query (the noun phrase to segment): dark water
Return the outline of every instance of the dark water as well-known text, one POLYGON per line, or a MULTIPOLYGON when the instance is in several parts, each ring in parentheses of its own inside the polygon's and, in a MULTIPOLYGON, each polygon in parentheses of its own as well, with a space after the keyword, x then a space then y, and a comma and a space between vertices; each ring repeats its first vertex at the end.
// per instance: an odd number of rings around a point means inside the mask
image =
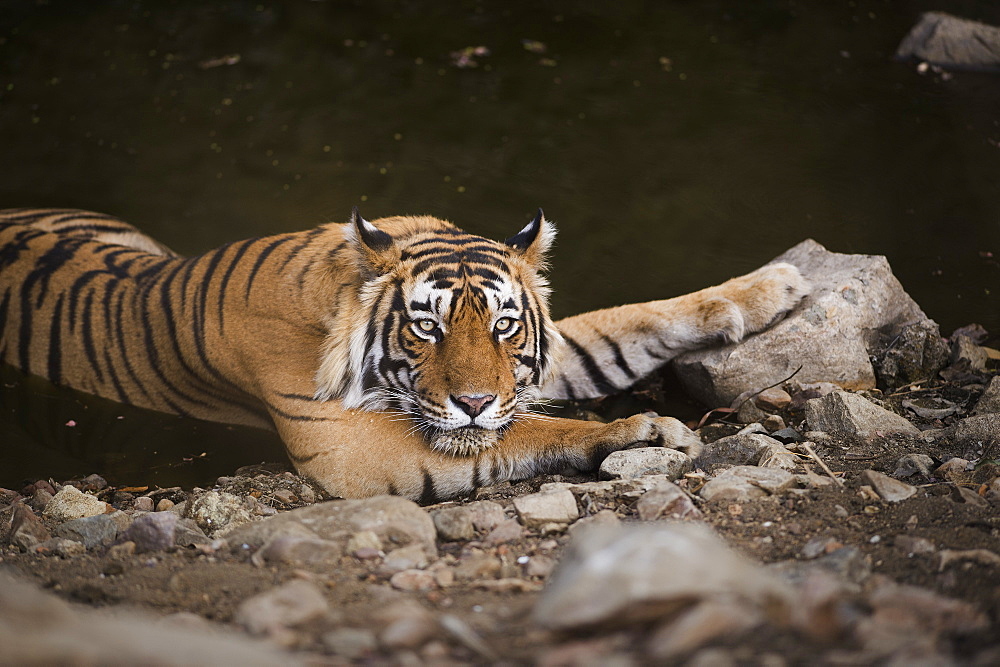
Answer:
MULTIPOLYGON (((886 254, 905 287, 945 331, 973 321, 1000 333, 1000 76, 960 73, 948 78, 891 61, 892 51, 922 11, 934 8, 1000 25, 1000 6, 993 2, 870 1, 809 3, 756 1, 487 3, 293 2, 65 2, 0 3, 0 206, 73 206, 112 213, 138 224, 181 252, 194 253, 236 238, 300 229, 344 217, 356 203, 368 218, 400 213, 432 213, 494 238, 508 237, 540 205, 561 229, 552 276, 556 315, 687 292, 752 269, 808 236, 838 251, 886 254), (453 52, 479 45, 490 52, 464 60, 453 52)), ((47 432, 65 416, 12 379, 0 416, 1 444, 49 445, 47 432)), ((180 438, 154 419, 150 428, 92 436, 125 442, 155 431, 171 442, 205 439, 194 425, 180 438)), ((29 474, 0 460, 7 479, 29 474)))

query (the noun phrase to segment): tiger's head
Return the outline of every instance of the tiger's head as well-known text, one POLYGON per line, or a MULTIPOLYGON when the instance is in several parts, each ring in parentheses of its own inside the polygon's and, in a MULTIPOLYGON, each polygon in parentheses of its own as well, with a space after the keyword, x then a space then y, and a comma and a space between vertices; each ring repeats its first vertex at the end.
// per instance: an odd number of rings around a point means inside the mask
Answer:
POLYGON ((561 340, 547 310, 549 290, 541 272, 556 231, 540 211, 530 223, 503 244, 467 233, 445 222, 427 218, 397 220, 392 235, 362 218, 355 209, 345 235, 361 275, 358 310, 353 316, 346 342, 331 334, 317 375, 318 398, 340 397, 346 407, 401 412, 426 434, 433 448, 456 454, 472 454, 491 445, 518 416, 526 414, 550 363, 553 347, 561 340))

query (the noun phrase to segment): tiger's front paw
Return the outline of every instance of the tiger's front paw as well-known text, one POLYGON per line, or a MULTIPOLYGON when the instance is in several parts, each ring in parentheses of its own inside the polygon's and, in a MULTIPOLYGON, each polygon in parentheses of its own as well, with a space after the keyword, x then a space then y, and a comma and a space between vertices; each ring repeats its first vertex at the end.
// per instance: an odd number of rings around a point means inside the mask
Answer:
POLYGON ((810 284, 797 267, 788 263, 775 263, 763 267, 745 276, 749 283, 744 289, 745 296, 743 306, 747 333, 759 331, 768 327, 795 307, 810 291, 810 284))
POLYGON ((618 420, 605 425, 602 430, 591 436, 596 439, 595 448, 602 451, 606 457, 609 452, 644 444, 661 446, 680 450, 693 457, 698 457, 702 444, 698 436, 677 419, 669 417, 651 416, 642 414, 618 420))

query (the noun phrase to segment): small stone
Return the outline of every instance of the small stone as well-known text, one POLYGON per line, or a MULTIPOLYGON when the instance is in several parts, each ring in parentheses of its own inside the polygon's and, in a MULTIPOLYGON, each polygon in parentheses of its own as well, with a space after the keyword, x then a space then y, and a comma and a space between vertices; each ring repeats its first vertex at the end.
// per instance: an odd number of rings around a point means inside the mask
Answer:
POLYGON ((147 512, 152 512, 154 508, 153 499, 147 496, 141 496, 133 500, 133 507, 135 510, 147 512))
POLYGON ((555 559, 544 555, 536 555, 530 557, 528 561, 525 565, 525 575, 529 577, 538 578, 545 578, 549 576, 553 570, 556 564, 555 559))
POLYGON ((456 579, 464 581, 495 578, 499 575, 502 565, 498 557, 476 549, 461 557, 454 570, 456 579))
POLYGON ((499 524, 483 539, 483 543, 488 546, 498 546, 498 545, 516 541, 522 538, 524 531, 520 523, 515 519, 506 519, 499 524))
POLYGON ((52 499, 47 505, 43 514, 47 518, 57 522, 62 522, 99 515, 111 511, 111 506, 91 495, 84 493, 72 486, 67 485, 54 495, 52 499))
POLYGON ((704 446, 697 462, 700 467, 710 471, 710 466, 719 464, 728 465, 758 465, 761 459, 766 453, 778 448, 785 451, 780 442, 764 434, 758 433, 740 433, 735 435, 724 437, 704 446))
POLYGON ((766 468, 776 468, 784 470, 792 470, 796 468, 800 465, 800 461, 798 457, 780 444, 770 444, 762 453, 757 465, 766 468))
POLYGON ((612 452, 600 465, 600 478, 605 479, 630 479, 652 474, 665 475, 669 478, 676 479, 693 470, 694 466, 691 457, 681 451, 664 447, 642 447, 612 452))
POLYGON ((762 391, 753 399, 757 406, 766 411, 779 411, 784 409, 790 404, 792 399, 788 392, 776 387, 772 387, 762 391))
POLYGON ((862 480, 868 484, 877 493, 879 497, 888 502, 899 502, 915 495, 917 491, 916 487, 894 479, 881 473, 871 470, 864 470, 861 475, 862 480))
POLYGON ((803 558, 809 560, 831 553, 844 546, 843 544, 834 538, 820 535, 809 540, 803 547, 800 553, 803 558))
POLYGON ((579 516, 579 511, 573 494, 568 490, 562 490, 536 493, 514 498, 513 503, 522 523, 528 527, 538 527, 547 523, 569 523, 576 520, 579 516))
POLYGON ((762 426, 769 432, 774 432, 784 430, 786 425, 782 417, 778 415, 768 415, 762 422, 762 426))
POLYGON ((174 508, 175 504, 173 501, 167 498, 162 498, 156 503, 155 511, 160 512, 168 511, 174 508))
POLYGON ((812 399, 806 402, 806 418, 810 429, 854 435, 866 438, 882 433, 900 433, 912 435, 920 435, 920 431, 904 418, 876 405, 859 395, 843 391, 835 391, 822 398, 812 399))
POLYGON ((399 590, 424 592, 436 589, 438 585, 435 577, 433 573, 424 570, 414 569, 410 569, 397 572, 390 577, 390 585, 399 590))
POLYGON ((34 553, 51 553, 66 558, 72 557, 86 553, 87 548, 80 542, 74 540, 63 538, 54 538, 35 545, 33 549, 34 553))
POLYGON ((414 544, 396 549, 386 554, 380 571, 389 575, 405 570, 412 569, 421 569, 427 566, 428 560, 426 553, 421 545, 414 544))
POLYGON ((663 482, 642 495, 636 503, 635 507, 641 521, 649 521, 664 518, 696 519, 703 516, 688 495, 678 485, 668 482, 663 482))
POLYGON ((962 486, 954 486, 951 490, 951 496, 954 501, 980 507, 988 507, 989 503, 985 498, 981 496, 975 491, 969 488, 962 486))
POLYGON ((333 541, 314 538, 287 535, 273 537, 254 554, 253 562, 260 562, 281 563, 294 566, 303 566, 321 564, 335 564, 343 554, 343 545, 333 541))
POLYGON ((42 488, 36 488, 29 502, 31 507, 37 512, 43 512, 45 508, 52 499, 54 495, 42 488))
POLYGON ((30 508, 20 503, 13 505, 12 516, 8 540, 9 543, 26 551, 39 544, 51 539, 51 535, 40 520, 30 508))
POLYGON ((91 474, 84 478, 82 481, 84 489, 88 491, 93 490, 98 491, 107 488, 108 483, 102 476, 95 474, 91 474))
POLYGON ((311 504, 315 503, 317 499, 316 493, 310 485, 306 484, 301 484, 297 489, 298 498, 304 503, 311 504))
POLYGON ((285 505, 291 505, 297 502, 298 498, 294 492, 289 489, 282 488, 276 489, 271 494, 274 499, 285 505))
MULTIPOLYGON (((588 527, 601 525, 606 526, 616 526, 621 525, 622 521, 613 510, 604 509, 591 516, 583 518, 573 524, 570 528, 570 535, 574 536, 582 531, 584 532, 590 528, 588 527)), ((550 550, 556 548, 557 544, 554 540, 549 540, 539 545, 539 549, 550 550), (551 545, 546 547, 541 546, 546 544, 551 545)))
POLYGON ((54 531, 55 536, 80 542, 88 549, 113 542, 118 534, 118 526, 111 516, 104 514, 71 520, 58 526, 54 531))
POLYGON ((700 492, 701 497, 714 502, 747 502, 754 499, 782 493, 796 485, 795 476, 788 472, 777 468, 764 468, 753 466, 734 466, 708 482, 702 488, 700 492))
POLYGON ((494 502, 485 500, 471 503, 465 506, 466 511, 469 513, 476 531, 487 532, 492 530, 500 523, 506 519, 506 515, 502 506, 494 502))
POLYGON ((209 544, 211 541, 201 530, 195 521, 191 519, 181 518, 176 525, 174 545, 181 547, 209 544))
POLYGON ((894 541, 894 545, 909 556, 934 553, 936 549, 933 542, 925 538, 903 534, 895 535, 894 541))
POLYGON ((235 620, 252 634, 280 635, 285 628, 293 628, 326 616, 329 611, 329 606, 325 598, 315 585, 303 580, 294 580, 252 597, 242 603, 236 611, 235 620))
POLYGON ((460 506, 456 507, 449 507, 430 512, 440 539, 444 541, 471 540, 475 535, 475 530, 470 512, 465 507, 460 506))
POLYGON ((136 551, 136 544, 131 541, 125 541, 110 547, 107 554, 110 559, 122 559, 134 555, 136 551))
POLYGON ((225 491, 208 491, 188 501, 184 517, 193 519, 201 529, 210 537, 219 536, 242 524, 247 523, 254 519, 250 505, 241 497, 225 491))
POLYGON ((908 477, 918 473, 926 477, 929 476, 934 465, 933 459, 929 456, 925 454, 906 454, 897 461, 897 467, 893 474, 895 478, 908 477))
POLYGON ((175 535, 179 518, 175 513, 149 513, 137 518, 123 533, 122 539, 134 542, 136 550, 141 553, 164 550, 174 546, 175 535))
POLYGON ((378 535, 371 531, 365 530, 353 534, 349 539, 346 546, 346 553, 356 554, 359 551, 367 549, 373 550, 377 552, 381 552, 383 548, 383 544, 378 535))
POLYGON ((368 657, 376 651, 378 647, 376 636, 372 631, 366 629, 343 627, 325 633, 322 637, 323 645, 334 654, 349 660, 358 660, 368 657))

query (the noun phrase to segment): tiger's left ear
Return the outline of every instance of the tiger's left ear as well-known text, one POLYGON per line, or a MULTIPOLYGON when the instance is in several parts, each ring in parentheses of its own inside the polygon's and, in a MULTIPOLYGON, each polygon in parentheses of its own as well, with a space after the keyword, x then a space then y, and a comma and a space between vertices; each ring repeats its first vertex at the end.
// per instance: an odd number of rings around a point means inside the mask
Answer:
POLYGON ((539 270, 544 270, 546 265, 546 256, 554 241, 556 233, 554 225, 545 218, 543 211, 539 208, 533 220, 514 236, 505 241, 506 245, 510 246, 516 253, 521 255, 528 263, 534 266, 539 270))
POLYGON ((347 236, 349 241, 353 241, 365 265, 377 275, 386 273, 400 261, 400 251, 391 235, 380 230, 361 216, 356 205, 352 210, 347 236))

